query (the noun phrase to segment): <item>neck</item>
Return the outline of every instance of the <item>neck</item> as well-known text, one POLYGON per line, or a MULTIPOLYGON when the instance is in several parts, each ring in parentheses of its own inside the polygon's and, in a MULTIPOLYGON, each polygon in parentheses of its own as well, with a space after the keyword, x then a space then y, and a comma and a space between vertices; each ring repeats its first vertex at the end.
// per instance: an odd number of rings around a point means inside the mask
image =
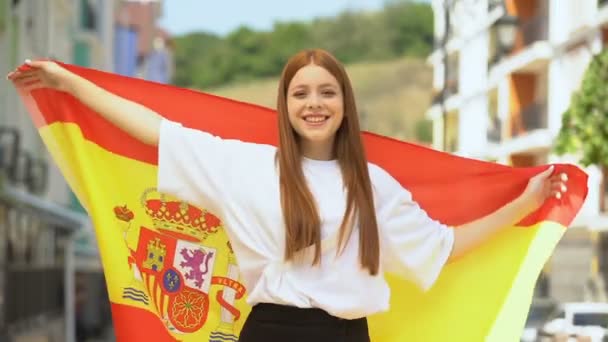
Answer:
POLYGON ((330 143, 317 143, 302 141, 301 144, 301 152, 303 156, 310 159, 319 160, 332 160, 336 158, 333 148, 333 141, 330 143))

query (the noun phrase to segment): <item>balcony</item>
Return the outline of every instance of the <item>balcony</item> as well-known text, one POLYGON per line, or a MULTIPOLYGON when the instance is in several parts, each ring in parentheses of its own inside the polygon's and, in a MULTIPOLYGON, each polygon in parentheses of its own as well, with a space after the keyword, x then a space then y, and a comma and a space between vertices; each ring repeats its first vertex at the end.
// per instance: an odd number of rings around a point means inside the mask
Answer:
POLYGON ((500 143, 502 136, 501 129, 502 131, 502 124, 499 118, 497 117, 491 117, 490 120, 488 128, 486 132, 487 141, 491 143, 500 143))
POLYGON ((459 82, 458 77, 456 72, 448 74, 444 89, 435 90, 431 101, 432 105, 437 105, 442 106, 450 97, 458 94, 459 90, 459 82))
POLYGON ((459 93, 459 77, 460 57, 458 51, 449 55, 447 62, 446 88, 446 92, 445 97, 446 99, 451 96, 459 93))
POLYGON ((459 136, 460 126, 459 122, 460 120, 458 111, 450 111, 445 119, 446 120, 445 135, 446 142, 444 147, 446 151, 451 152, 456 152, 459 147, 459 136))
POLYGON ((488 12, 490 12, 496 8, 504 6, 503 5, 503 0, 489 0, 488 3, 488 12))
POLYGON ((608 214, 608 166, 603 166, 602 169, 602 179, 600 187, 600 209, 601 213, 606 214, 608 214))
POLYGON ((608 190, 605 186, 603 190, 603 191, 600 195, 600 212, 605 215, 608 214, 608 190))
POLYGON ((518 113, 514 113, 511 115, 510 130, 510 137, 516 137, 521 136, 535 130, 547 128, 548 127, 547 118, 547 107, 546 103, 534 103, 527 106, 518 113))
POLYGON ((502 138, 502 130, 503 124, 501 120, 498 115, 498 90, 495 88, 488 92, 488 126, 486 132, 486 136, 487 142, 495 144, 501 142, 502 138))
POLYGON ((537 15, 533 17, 524 21, 520 24, 521 40, 524 47, 532 44, 537 41, 542 41, 548 39, 548 23, 547 16, 543 15, 537 15))
POLYGON ((445 98, 447 99, 449 97, 458 94, 459 90, 459 82, 457 76, 453 75, 448 75, 446 86, 445 98))

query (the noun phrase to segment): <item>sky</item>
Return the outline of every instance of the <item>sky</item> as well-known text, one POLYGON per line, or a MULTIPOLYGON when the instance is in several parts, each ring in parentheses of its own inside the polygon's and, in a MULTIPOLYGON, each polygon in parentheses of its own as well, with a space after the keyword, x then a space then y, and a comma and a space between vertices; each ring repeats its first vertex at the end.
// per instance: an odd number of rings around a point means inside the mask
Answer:
POLYGON ((386 0, 237 0, 164 0, 162 17, 159 25, 175 36, 194 31, 204 31, 224 35, 243 25, 258 30, 271 30, 275 21, 288 21, 301 20, 306 21, 321 16, 334 16, 347 9, 356 10, 377 10, 382 8, 386 0))

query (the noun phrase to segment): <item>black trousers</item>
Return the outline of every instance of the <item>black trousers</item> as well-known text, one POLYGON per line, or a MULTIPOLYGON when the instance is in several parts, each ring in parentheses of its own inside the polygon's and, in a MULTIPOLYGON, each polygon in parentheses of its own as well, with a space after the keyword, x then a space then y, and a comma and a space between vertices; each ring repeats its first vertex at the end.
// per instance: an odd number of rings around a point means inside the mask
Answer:
POLYGON ((253 307, 240 334, 239 342, 315 342, 369 342, 367 319, 363 318, 352 320, 346 320, 335 317, 320 309, 302 309, 294 307, 272 304, 258 304, 253 307))

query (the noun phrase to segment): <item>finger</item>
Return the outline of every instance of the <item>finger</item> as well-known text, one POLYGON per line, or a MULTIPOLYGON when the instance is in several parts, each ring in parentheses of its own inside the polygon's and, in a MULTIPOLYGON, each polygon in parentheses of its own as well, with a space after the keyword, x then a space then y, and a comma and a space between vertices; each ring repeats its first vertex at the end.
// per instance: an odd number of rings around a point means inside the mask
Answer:
POLYGON ((44 87, 44 83, 42 81, 38 80, 32 80, 28 81, 20 82, 17 86, 18 89, 23 90, 28 90, 31 88, 35 88, 44 87))
POLYGON ((535 177, 542 179, 546 179, 547 178, 552 174, 554 170, 554 166, 552 164, 551 166, 542 172, 536 175, 535 177))
POLYGON ((40 60, 34 60, 26 59, 25 62, 25 64, 31 67, 36 68, 43 68, 47 62, 48 61, 40 60))
POLYGON ((32 75, 20 75, 18 76, 13 78, 12 81, 15 83, 20 83, 27 82, 32 80, 39 79, 39 78, 32 75))
POLYGON ((23 88, 24 91, 29 92, 30 92, 37 89, 45 88, 44 84, 41 82, 32 82, 23 88))
POLYGON ((13 78, 18 78, 24 76, 36 74, 39 74, 39 70, 31 69, 27 69, 29 70, 19 70, 14 72, 13 74, 13 78))
POLYGON ((23 64, 19 66, 15 69, 18 71, 22 72, 32 70, 32 69, 29 65, 25 64, 23 64))
POLYGON ((7 77, 10 81, 11 80, 17 77, 21 74, 21 73, 22 72, 17 69, 14 70, 7 75, 7 77))
POLYGON ((40 79, 35 78, 32 78, 28 79, 24 79, 13 81, 16 87, 27 87, 32 84, 37 83, 42 83, 40 79))
POLYGON ((35 72, 29 72, 27 73, 22 73, 14 77, 13 78, 14 81, 28 80, 31 79, 38 79, 39 77, 39 73, 35 72))
POLYGON ((551 190, 554 191, 558 191, 563 193, 567 192, 567 186, 563 183, 560 181, 558 182, 553 182, 551 185, 551 190))
POLYGON ((560 191, 562 192, 566 192, 568 189, 565 183, 559 182, 560 183, 555 183, 554 188, 555 186, 555 189, 560 191))
POLYGON ((558 191, 553 191, 551 195, 557 199, 558 199, 558 200, 562 198, 562 193, 558 191))
POLYGON ((554 181, 558 181, 566 183, 568 180, 568 175, 562 172, 563 173, 556 173, 551 176, 551 180, 554 181))

